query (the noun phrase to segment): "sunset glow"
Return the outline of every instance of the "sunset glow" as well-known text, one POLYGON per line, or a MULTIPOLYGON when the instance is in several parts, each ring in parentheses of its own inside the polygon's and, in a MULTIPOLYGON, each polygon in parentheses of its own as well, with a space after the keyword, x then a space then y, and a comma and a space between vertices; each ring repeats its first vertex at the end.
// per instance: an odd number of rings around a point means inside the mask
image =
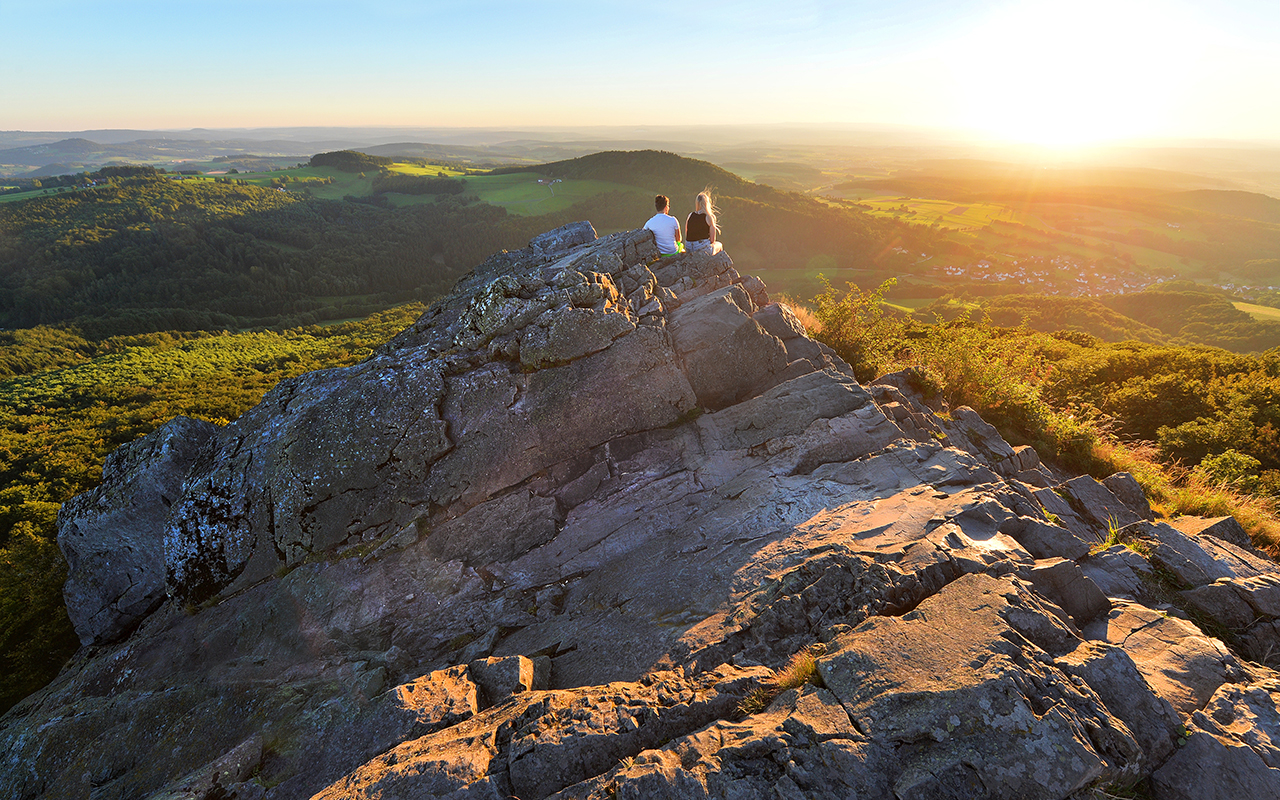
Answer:
POLYGON ((970 125, 999 136, 1044 145, 1073 145, 1138 136, 1156 135, 1168 128, 1197 73, 1206 47, 1205 31, 1193 29, 1187 18, 1167 15, 1157 3, 1096 2, 1068 4, 1036 2, 1008 9, 961 42, 960 51, 984 45, 999 52, 998 59, 983 58, 981 74, 968 83, 966 94, 971 106, 970 125))

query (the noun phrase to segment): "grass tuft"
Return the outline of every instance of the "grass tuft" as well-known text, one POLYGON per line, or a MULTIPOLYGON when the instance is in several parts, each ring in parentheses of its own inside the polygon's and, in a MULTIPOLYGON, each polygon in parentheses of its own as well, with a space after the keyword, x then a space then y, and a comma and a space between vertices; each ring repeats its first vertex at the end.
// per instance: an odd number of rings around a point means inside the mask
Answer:
POLYGON ((818 643, 796 653, 790 658, 785 666, 775 674, 773 680, 748 694, 739 705, 739 712, 744 716, 759 713, 765 710, 779 694, 790 689, 796 689, 806 684, 810 684, 819 687, 823 686, 821 675, 817 668, 817 659, 825 650, 824 645, 818 643))

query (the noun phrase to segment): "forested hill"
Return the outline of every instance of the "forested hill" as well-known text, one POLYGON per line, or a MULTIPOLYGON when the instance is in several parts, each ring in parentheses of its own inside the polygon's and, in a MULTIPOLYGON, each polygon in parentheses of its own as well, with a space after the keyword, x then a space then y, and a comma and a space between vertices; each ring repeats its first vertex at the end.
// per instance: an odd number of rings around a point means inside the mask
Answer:
POLYGON ((25 328, 43 324, 73 323, 90 339, 154 331, 286 326, 353 317, 408 300, 427 300, 447 290, 458 277, 496 251, 523 247, 533 235, 572 220, 588 219, 602 232, 639 228, 653 212, 652 194, 671 195, 674 213, 681 217, 692 210, 694 194, 709 185, 718 195, 723 233, 742 269, 802 266, 823 255, 836 267, 895 269, 888 243, 930 238, 931 232, 745 181, 711 164, 657 151, 604 153, 522 170, 552 177, 576 177, 608 187, 570 207, 539 216, 518 216, 463 191, 463 182, 440 179, 452 191, 412 205, 387 200, 415 180, 391 173, 374 175, 375 195, 331 200, 247 183, 237 178, 182 178, 144 167, 112 168, 74 178, 74 190, 0 204, 0 328, 25 328))
MULTIPOLYGON (((604 180, 654 189, 673 198, 673 208, 676 200, 692 199, 693 195, 707 187, 713 187, 718 194, 751 199, 764 202, 775 201, 786 194, 770 187, 750 182, 709 162, 682 157, 665 151, 642 150, 638 151, 607 151, 539 166, 536 170, 551 177, 565 179, 604 180)), ((516 171, 523 168, 504 168, 495 172, 516 171)))
POLYGON ((133 176, 89 175, 97 184, 75 191, 0 205, 0 327, 18 328, 73 321, 92 337, 162 330, 301 324, 352 316, 402 300, 430 297, 447 290, 458 276, 496 250, 521 245, 546 222, 512 217, 497 207, 447 202, 396 209, 346 201, 321 201, 292 193, 228 181, 182 180, 152 171, 133 176))
MULTIPOLYGON (((682 221, 693 210, 695 194, 706 188, 711 189, 720 212, 721 239, 732 244, 734 261, 742 270, 803 267, 817 257, 824 257, 837 268, 879 269, 890 275, 900 266, 890 253, 890 242, 916 249, 938 245, 936 234, 924 228, 907 226, 895 220, 876 219, 856 209, 834 206, 813 198, 745 180, 713 164, 661 151, 609 151, 529 168, 552 178, 609 181, 667 195, 671 200, 672 214, 682 221)), ((594 197, 587 216, 600 229, 638 228, 653 211, 653 207, 637 208, 634 197, 605 194, 594 197)), ((526 168, 504 168, 494 172, 516 172, 526 168)))
POLYGON ((1172 204, 1222 214, 1273 223, 1280 223, 1280 200, 1263 194, 1239 191, 1226 191, 1198 190, 1167 195, 1164 199, 1172 204))

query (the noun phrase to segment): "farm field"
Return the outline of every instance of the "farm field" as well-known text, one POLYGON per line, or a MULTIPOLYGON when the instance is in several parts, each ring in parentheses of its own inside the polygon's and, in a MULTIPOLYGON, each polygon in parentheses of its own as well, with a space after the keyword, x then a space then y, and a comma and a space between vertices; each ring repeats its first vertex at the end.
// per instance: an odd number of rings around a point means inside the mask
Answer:
MULTIPOLYGON (((969 179, 944 172, 937 175, 894 175, 884 179, 857 178, 820 191, 831 201, 856 202, 874 216, 913 225, 929 225, 971 252, 970 260, 983 258, 1002 261, 1065 256, 1083 266, 1167 276, 1244 283, 1249 282, 1232 274, 1232 264, 1275 257, 1280 251, 1280 225, 1202 210, 1179 195, 1117 183, 1080 184, 1027 181, 1018 176, 1008 179, 969 179)), ((1247 198, 1255 206, 1263 201, 1247 198)))
POLYGON ((15 202, 57 193, 57 188, 49 188, 45 189, 39 189, 4 195, 0 195, 0 203, 15 202))
POLYGON ((930 225, 935 224, 953 230, 970 230, 979 229, 993 222, 1001 221, 1028 224, 1033 222, 1024 215, 1004 206, 992 203, 956 203, 948 200, 881 196, 862 199, 862 203, 871 207, 870 214, 904 219, 914 223, 930 225))
POLYGON ((1280 309, 1271 307, 1241 302, 1236 302, 1232 304, 1239 310, 1249 314, 1255 321, 1266 322, 1275 322, 1280 321, 1280 309))

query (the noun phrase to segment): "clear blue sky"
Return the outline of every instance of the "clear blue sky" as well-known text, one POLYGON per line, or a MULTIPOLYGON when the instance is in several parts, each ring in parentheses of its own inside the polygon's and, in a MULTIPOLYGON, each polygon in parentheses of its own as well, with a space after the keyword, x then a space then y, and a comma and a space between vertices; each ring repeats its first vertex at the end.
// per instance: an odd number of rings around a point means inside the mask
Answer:
POLYGON ((1026 139, 1069 141, 1131 135, 1201 136, 1280 139, 1280 2, 1258 0, 1188 3, 1181 0, 1078 0, 1068 3, 1033 0, 924 0, 648 3, 570 2, 274 2, 0 0, 0 129, 52 130, 330 125, 494 126, 762 123, 890 123, 937 127, 963 126, 1026 139))

